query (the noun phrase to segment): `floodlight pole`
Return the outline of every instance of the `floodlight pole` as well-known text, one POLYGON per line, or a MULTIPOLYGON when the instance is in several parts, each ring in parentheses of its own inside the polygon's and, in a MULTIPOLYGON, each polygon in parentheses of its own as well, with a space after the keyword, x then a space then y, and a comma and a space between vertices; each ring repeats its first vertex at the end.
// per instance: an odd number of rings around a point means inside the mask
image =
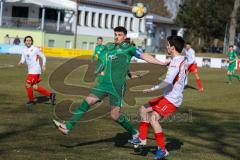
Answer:
POLYGON ((73 48, 76 49, 77 43, 77 29, 78 23, 77 25, 78 19, 78 9, 79 5, 78 4, 78 0, 75 0, 76 4, 75 17, 74 33, 73 48))
POLYGON ((2 26, 3 12, 3 0, 0 0, 0 26, 2 26))

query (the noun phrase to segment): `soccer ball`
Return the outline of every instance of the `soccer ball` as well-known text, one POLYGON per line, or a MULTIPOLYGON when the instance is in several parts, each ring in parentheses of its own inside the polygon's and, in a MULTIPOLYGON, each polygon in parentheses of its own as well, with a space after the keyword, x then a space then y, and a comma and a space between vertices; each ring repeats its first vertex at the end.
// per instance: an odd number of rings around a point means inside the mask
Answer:
POLYGON ((147 12, 147 8, 145 7, 143 3, 136 3, 132 8, 132 15, 133 13, 134 17, 139 18, 141 18, 145 16, 147 12))

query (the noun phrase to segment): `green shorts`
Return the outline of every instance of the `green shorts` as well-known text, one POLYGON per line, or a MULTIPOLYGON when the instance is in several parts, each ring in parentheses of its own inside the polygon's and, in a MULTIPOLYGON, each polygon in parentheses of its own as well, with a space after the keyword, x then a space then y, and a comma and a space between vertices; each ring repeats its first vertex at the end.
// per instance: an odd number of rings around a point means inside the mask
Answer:
POLYGON ((92 94, 99 98, 99 100, 103 100, 106 96, 109 96, 109 102, 110 106, 117 106, 121 107, 122 105, 122 101, 125 90, 124 88, 122 91, 122 93, 118 94, 116 90, 117 89, 112 89, 114 88, 108 85, 105 85, 101 83, 102 84, 100 84, 96 86, 91 90, 91 94, 92 94))
POLYGON ((229 64, 228 67, 228 71, 230 72, 234 72, 236 69, 236 63, 232 62, 234 63, 229 64))

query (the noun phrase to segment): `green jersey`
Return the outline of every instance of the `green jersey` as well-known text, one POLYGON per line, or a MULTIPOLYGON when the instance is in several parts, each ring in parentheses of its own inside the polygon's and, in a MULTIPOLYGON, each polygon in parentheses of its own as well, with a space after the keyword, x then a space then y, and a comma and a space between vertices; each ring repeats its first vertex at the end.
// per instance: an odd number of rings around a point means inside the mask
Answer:
POLYGON ((237 56, 237 52, 235 51, 231 51, 233 52, 229 52, 227 53, 229 61, 234 61, 231 63, 229 63, 228 68, 229 73, 230 72, 234 72, 234 71, 236 68, 236 61, 235 60, 237 56))
POLYGON ((130 62, 132 57, 135 55, 136 51, 136 47, 131 44, 124 42, 118 45, 111 43, 110 43, 106 45, 107 51, 107 59, 106 66, 104 70, 104 82, 108 84, 122 86, 125 84, 127 73, 128 73, 129 65, 130 62))
POLYGON ((96 73, 99 73, 103 70, 106 63, 106 46, 104 45, 97 45, 95 48, 94 53, 92 57, 93 60, 96 56, 96 55, 98 56, 98 60, 96 69, 96 73))
POLYGON ((235 51, 231 51, 233 52, 228 52, 227 54, 230 61, 231 61, 235 60, 237 56, 237 52, 235 51))

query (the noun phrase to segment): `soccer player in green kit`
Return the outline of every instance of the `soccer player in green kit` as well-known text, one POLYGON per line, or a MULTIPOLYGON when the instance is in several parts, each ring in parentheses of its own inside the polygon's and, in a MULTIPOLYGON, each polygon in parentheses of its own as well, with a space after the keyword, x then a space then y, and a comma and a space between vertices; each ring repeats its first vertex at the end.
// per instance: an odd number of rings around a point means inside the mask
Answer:
POLYGON ((92 57, 92 62, 97 56, 97 65, 96 69, 95 74, 97 74, 97 82, 100 83, 102 81, 104 72, 102 72, 104 69, 105 64, 106 66, 106 60, 107 62, 106 57, 107 57, 106 52, 106 47, 107 46, 103 45, 103 39, 102 37, 98 37, 97 40, 97 46, 95 48, 94 53, 92 57))
POLYGON ((235 75, 236 65, 236 60, 238 59, 237 54, 238 53, 234 50, 233 45, 230 45, 229 48, 229 52, 227 53, 228 57, 228 62, 229 62, 227 74, 229 82, 230 85, 232 82, 232 77, 237 78, 239 80, 240 80, 240 76, 236 74, 235 75))
POLYGON ((64 134, 68 134, 73 128, 81 117, 88 111, 91 106, 97 103, 102 100, 108 95, 110 103, 111 109, 110 114, 112 119, 132 134, 133 138, 136 138, 138 135, 138 131, 134 129, 131 123, 124 113, 119 112, 121 109, 123 96, 125 91, 126 81, 126 76, 128 72, 130 61, 133 56, 140 58, 150 63, 155 64, 165 65, 167 64, 156 59, 147 53, 143 53, 139 50, 133 45, 126 42, 125 43, 125 39, 127 34, 127 30, 123 27, 119 26, 119 27, 114 28, 114 43, 110 43, 106 44, 106 51, 103 51, 107 54, 107 58, 106 65, 103 70, 104 74, 103 77, 103 81, 99 83, 92 89, 90 94, 85 98, 80 106, 73 111, 73 115, 70 120, 63 123, 53 120, 59 131, 64 134))

